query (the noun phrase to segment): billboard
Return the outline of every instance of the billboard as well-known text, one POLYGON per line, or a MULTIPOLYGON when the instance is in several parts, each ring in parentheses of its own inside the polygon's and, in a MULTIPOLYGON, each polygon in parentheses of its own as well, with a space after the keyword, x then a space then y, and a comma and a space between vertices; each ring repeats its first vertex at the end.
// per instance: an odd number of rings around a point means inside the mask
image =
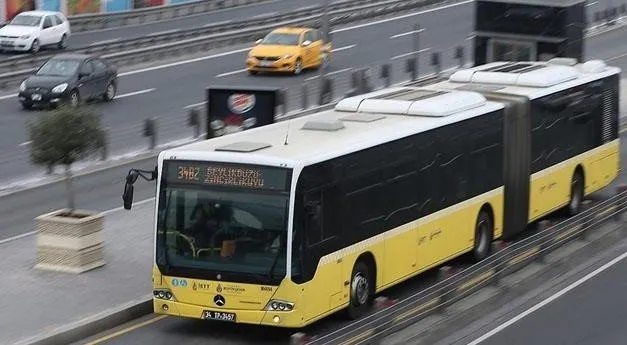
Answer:
POLYGON ((18 14, 25 11, 35 10, 35 0, 4 0, 4 16, 3 21, 9 22, 11 20, 18 14))
POLYGON ((68 15, 85 14, 101 13, 101 0, 67 0, 68 15))
POLYGON ((280 88, 246 87, 243 88, 227 86, 223 87, 218 86, 206 88, 207 112, 207 139, 261 126, 274 123, 276 109, 279 104, 279 98, 280 88))

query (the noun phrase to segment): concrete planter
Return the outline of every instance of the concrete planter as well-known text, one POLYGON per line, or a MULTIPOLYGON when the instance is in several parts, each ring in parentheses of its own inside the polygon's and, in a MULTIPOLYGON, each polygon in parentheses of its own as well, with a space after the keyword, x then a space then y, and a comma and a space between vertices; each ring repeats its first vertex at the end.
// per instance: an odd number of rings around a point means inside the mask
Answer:
POLYGON ((63 209, 39 216, 35 219, 37 231, 37 253, 38 261, 35 268, 39 269, 71 273, 81 273, 104 265, 104 250, 102 233, 104 228, 104 218, 103 214, 82 210, 76 210, 70 214, 68 209, 63 209))

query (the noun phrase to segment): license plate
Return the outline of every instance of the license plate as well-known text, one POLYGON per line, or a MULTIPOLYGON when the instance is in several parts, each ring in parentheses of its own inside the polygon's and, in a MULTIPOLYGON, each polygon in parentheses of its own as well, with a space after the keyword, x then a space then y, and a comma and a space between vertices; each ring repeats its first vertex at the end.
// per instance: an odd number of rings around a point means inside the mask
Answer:
POLYGON ((232 313, 204 310, 201 316, 202 319, 211 320, 225 321, 230 322, 235 322, 236 320, 236 313, 232 313))
POLYGON ((31 97, 32 100, 35 101, 39 101, 43 98, 42 97, 40 94, 33 94, 31 97))
POLYGON ((260 66, 266 67, 274 65, 273 64, 273 62, 271 61, 260 61, 260 66))

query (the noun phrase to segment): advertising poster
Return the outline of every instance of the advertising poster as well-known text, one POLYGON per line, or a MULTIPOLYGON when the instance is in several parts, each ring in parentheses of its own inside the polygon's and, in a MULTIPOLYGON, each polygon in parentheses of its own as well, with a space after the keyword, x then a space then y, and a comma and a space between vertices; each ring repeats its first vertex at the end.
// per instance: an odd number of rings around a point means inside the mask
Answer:
POLYGON ((149 7, 159 6, 164 5, 164 0, 132 0, 133 5, 132 9, 137 9, 149 7))
POLYGON ((131 0, 107 0, 106 3, 106 11, 109 12, 113 12, 126 11, 131 9, 130 2, 131 4, 131 0))
POLYGON ((209 87, 207 91, 207 138, 211 138, 245 130, 251 128, 258 127, 273 123, 276 111, 279 89, 271 88, 248 88, 226 87, 209 87))
POLYGON ((100 0, 67 0, 68 15, 84 14, 88 14, 99 13, 101 8, 101 4, 100 0))
POLYGON ((37 8, 42 10, 53 11, 61 11, 61 0, 38 0, 38 4, 37 8))
POLYGON ((4 0, 5 8, 5 21, 8 22, 14 18, 18 14, 21 12, 33 10, 35 9, 35 0, 4 0))

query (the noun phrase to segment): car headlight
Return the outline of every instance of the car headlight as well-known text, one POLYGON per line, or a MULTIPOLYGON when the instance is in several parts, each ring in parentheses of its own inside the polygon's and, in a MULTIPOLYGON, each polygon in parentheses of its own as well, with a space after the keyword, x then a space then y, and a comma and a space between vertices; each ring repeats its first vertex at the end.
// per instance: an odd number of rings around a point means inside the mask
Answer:
POLYGON ((67 83, 63 83, 54 87, 52 90, 53 93, 61 93, 65 91, 67 89, 68 85, 67 83))
POLYGON ((30 37, 30 35, 23 35, 18 38, 22 39, 29 39, 30 37))
POLYGON ((19 89, 21 91, 25 91, 26 89, 26 81, 24 81, 20 84, 19 89))

